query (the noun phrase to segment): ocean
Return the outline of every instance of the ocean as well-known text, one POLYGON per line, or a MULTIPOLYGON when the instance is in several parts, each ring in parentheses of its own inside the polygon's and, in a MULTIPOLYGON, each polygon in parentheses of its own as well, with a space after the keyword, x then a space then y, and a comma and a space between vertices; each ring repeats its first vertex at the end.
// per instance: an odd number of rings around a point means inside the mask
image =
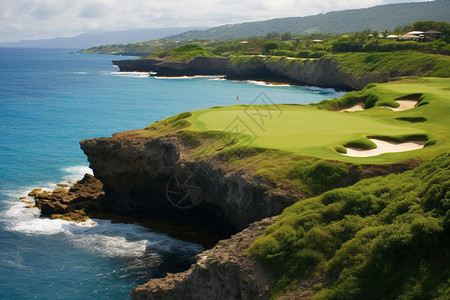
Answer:
POLYGON ((25 197, 33 189, 39 187, 54 189, 58 183, 73 182, 92 171, 78 143, 82 139, 110 136, 116 132, 145 127, 153 122, 180 112, 218 106, 255 103, 263 92, 269 102, 306 104, 343 95, 335 90, 285 85, 273 85, 250 81, 229 81, 216 77, 155 78, 143 73, 120 73, 111 62, 120 56, 73 53, 73 49, 0 48, 0 299, 128 299, 131 289, 151 279, 187 269, 202 249, 200 245, 178 240, 137 225, 112 223, 106 220, 94 220, 77 226, 66 221, 41 218, 37 209, 29 207, 19 197, 25 197))

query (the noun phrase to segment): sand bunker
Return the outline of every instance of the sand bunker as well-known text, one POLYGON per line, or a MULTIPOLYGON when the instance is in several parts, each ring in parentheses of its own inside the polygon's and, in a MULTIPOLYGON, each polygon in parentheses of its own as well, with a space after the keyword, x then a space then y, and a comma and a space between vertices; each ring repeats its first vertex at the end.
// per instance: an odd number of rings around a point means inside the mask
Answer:
POLYGON ((384 153, 403 152, 407 151, 416 150, 423 148, 426 142, 424 141, 413 141, 402 143, 397 143, 376 139, 369 139, 377 145, 377 148, 368 150, 353 148, 346 148, 347 150, 346 156, 359 157, 367 157, 379 155, 384 153))
MULTIPOLYGON (((405 99, 403 100, 396 100, 396 102, 398 102, 400 106, 396 108, 388 106, 379 106, 381 107, 390 109, 394 111, 402 111, 411 109, 417 106, 418 100, 409 100, 405 99)), ((337 111, 346 111, 351 112, 356 111, 360 111, 364 110, 364 104, 363 102, 359 102, 353 106, 343 109, 337 111)))
POLYGON ((356 111, 360 111, 364 110, 364 103, 362 102, 360 102, 356 104, 355 105, 348 108, 342 109, 337 111, 350 111, 348 112, 356 111))
POLYGON ((419 100, 396 100, 400 105, 399 107, 395 108, 388 106, 379 106, 381 107, 390 109, 394 111, 402 111, 414 108, 417 105, 418 101, 419 100))

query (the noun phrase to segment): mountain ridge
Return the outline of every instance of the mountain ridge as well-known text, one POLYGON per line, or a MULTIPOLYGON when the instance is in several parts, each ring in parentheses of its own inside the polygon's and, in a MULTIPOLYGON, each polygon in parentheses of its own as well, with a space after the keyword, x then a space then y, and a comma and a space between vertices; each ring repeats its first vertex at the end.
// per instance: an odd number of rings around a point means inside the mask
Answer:
POLYGON ((450 1, 433 1, 429 2, 420 2, 404 3, 380 5, 367 8, 328 12, 310 16, 298 17, 277 18, 263 21, 248 22, 236 24, 227 24, 205 30, 197 30, 189 31, 179 34, 166 37, 162 40, 213 39, 223 40, 230 39, 243 38, 253 36, 263 36, 271 32, 284 32, 289 31, 294 34, 321 33, 346 33, 355 32, 367 29, 382 31, 386 29, 391 30, 397 27, 408 25, 417 21, 444 21, 449 22, 450 1))
POLYGON ((199 29, 199 27, 174 27, 172 28, 154 28, 113 31, 99 32, 88 32, 72 37, 57 37, 49 39, 27 40, 23 40, 16 42, 0 42, 0 47, 32 47, 55 48, 84 48, 108 44, 125 44, 150 40, 156 40, 172 34, 177 34, 188 30, 199 29))

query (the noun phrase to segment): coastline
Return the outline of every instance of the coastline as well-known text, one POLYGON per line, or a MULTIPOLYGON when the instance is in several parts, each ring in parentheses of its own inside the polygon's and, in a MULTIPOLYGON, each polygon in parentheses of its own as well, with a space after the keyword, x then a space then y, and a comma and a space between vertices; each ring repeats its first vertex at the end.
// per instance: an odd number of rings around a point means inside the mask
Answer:
MULTIPOLYGON (((207 175, 212 178, 206 178, 205 174, 194 173, 205 183, 205 187, 212 186, 211 181, 223 180, 217 190, 209 190, 211 199, 218 196, 215 192, 222 192, 226 189, 236 192, 231 198, 247 199, 253 197, 257 200, 266 195, 269 200, 265 201, 268 206, 265 212, 269 211, 273 215, 279 214, 283 208, 307 195, 292 194, 293 190, 281 185, 277 182, 264 180, 263 176, 256 176, 250 172, 246 173, 246 168, 237 167, 226 161, 223 156, 213 160, 204 160, 196 161, 192 154, 199 145, 196 141, 186 136, 179 140, 171 136, 162 136, 162 138, 148 138, 131 134, 116 134, 114 138, 98 139, 82 142, 82 146, 91 143, 92 151, 88 156, 91 164, 98 164, 93 171, 107 183, 108 201, 113 201, 105 204, 111 208, 117 204, 116 209, 120 211, 124 208, 129 210, 133 205, 140 210, 144 206, 137 206, 140 196, 149 196, 145 184, 153 180, 155 184, 149 188, 154 191, 177 170, 187 167, 194 170, 198 166, 209 166, 207 175), (118 171, 124 171, 124 165, 115 165, 113 159, 106 158, 108 154, 112 158, 119 154, 118 161, 132 162, 130 166, 125 166, 125 175, 118 171), (112 180, 116 171, 124 178, 129 177, 121 186, 112 180), (283 194, 269 194, 272 189, 279 190, 287 190, 292 199, 283 194), (149 164, 140 175, 139 166, 149 164), (126 187, 130 181, 135 181, 138 185, 126 187), (101 171, 103 164, 112 169, 101 171), (125 199, 130 202, 119 203, 118 198, 125 199), (142 182, 135 179, 140 177, 145 177, 142 182), (149 172, 156 172, 149 177, 149 172), (95 149, 96 142, 99 147, 95 149), (164 179, 159 182, 157 178, 164 179), (112 174, 106 174, 111 170, 112 174), (144 155, 140 158, 139 153, 144 155), (102 158, 106 162, 101 162, 102 158), (238 194, 243 191, 243 195, 238 194)), ((366 176, 382 175, 399 172, 412 168, 418 165, 421 161, 408 161, 398 167, 377 165, 373 170, 364 170, 366 176)), ((232 220, 234 233, 254 222, 261 219, 261 215, 232 220)), ((239 213, 240 207, 231 209, 223 206, 217 211, 218 205, 209 207, 208 213, 216 212, 216 216, 229 217, 234 213, 239 213)), ((199 264, 200 272, 207 268, 218 259, 213 257, 209 260, 201 255, 199 264)), ((343 186, 353 183, 361 178, 352 173, 353 178, 345 178, 343 186)), ((165 285, 164 281, 160 281, 156 286, 165 285)), ((243 204, 238 202, 233 202, 231 206, 243 204)), ((243 235, 237 235, 235 239, 241 239, 243 235)), ((156 196, 151 198, 159 203, 156 196)), ((221 254, 226 256, 229 249, 221 254)), ((218 246, 223 246, 228 242, 223 242, 218 246)), ((268 287, 264 282, 263 290, 268 287)), ((254 209, 251 205, 245 209, 254 209)), ((241 257, 231 259, 239 261, 241 257)), ((263 274, 270 274, 265 270, 263 274)), ((185 292, 186 287, 180 291, 185 292)), ((252 201, 255 205, 258 201, 252 201)), ((237 160, 242 158, 237 156, 237 160)), ((232 284, 232 289, 236 287, 232 284)))

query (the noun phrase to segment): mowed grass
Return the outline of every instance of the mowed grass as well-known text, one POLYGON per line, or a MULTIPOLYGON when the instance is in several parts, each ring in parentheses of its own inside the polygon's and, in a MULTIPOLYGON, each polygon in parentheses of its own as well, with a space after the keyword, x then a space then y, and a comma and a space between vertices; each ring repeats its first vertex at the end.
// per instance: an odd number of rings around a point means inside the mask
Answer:
POLYGON ((250 106, 244 105, 212 108, 192 112, 192 116, 186 119, 191 125, 183 129, 195 132, 210 131, 215 132, 219 131, 226 132, 239 138, 240 144, 252 147, 283 150, 299 154, 328 159, 334 159, 357 163, 384 163, 421 156, 433 155, 438 151, 450 148, 450 138, 449 134, 450 124, 449 118, 450 112, 450 79, 432 78, 407 78, 402 80, 378 85, 370 88, 370 93, 378 96, 381 104, 413 94, 422 94, 420 105, 410 110, 395 112, 385 108, 376 107, 359 112, 344 112, 323 110, 313 105, 304 106, 298 105, 260 105, 250 106), (414 139, 414 137, 425 137, 431 142, 424 149, 398 153, 388 153, 373 157, 359 158, 345 156, 334 150, 338 147, 371 136, 379 136, 395 139, 414 139), (426 122, 409 122, 398 118, 415 118, 417 117, 425 118, 426 122))

